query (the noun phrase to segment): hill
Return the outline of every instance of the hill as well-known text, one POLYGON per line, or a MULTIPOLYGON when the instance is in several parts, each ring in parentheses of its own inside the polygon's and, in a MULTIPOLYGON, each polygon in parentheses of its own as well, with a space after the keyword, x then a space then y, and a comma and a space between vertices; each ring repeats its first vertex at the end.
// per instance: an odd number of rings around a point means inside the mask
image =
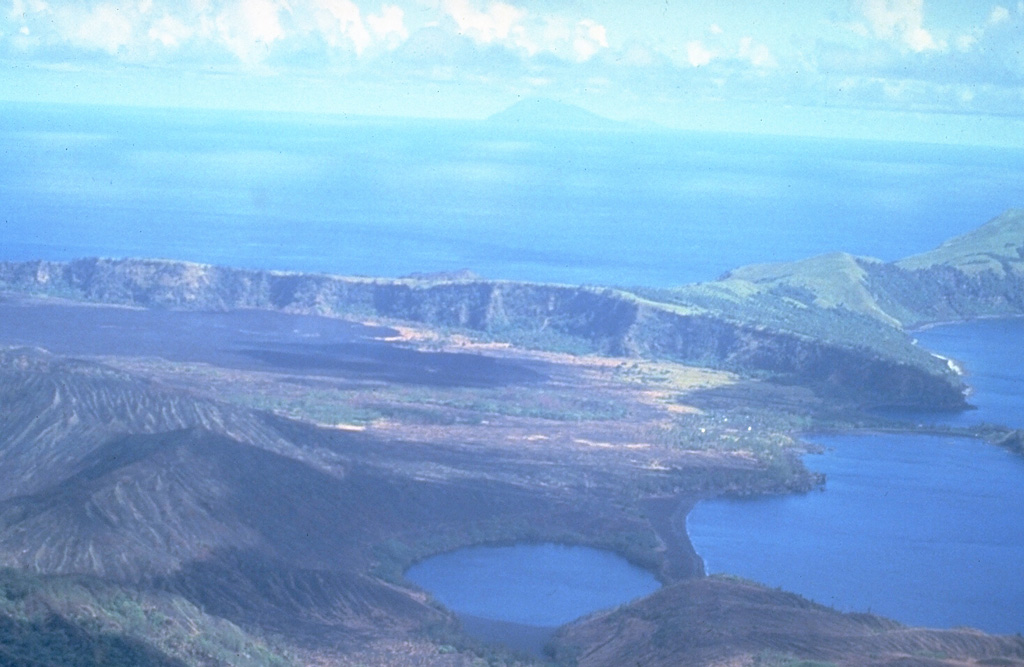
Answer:
POLYGON ((750 290, 791 298, 810 306, 847 310, 898 329, 908 329, 932 323, 995 316, 1014 316, 1024 314, 1024 210, 1010 210, 968 234, 949 240, 934 250, 892 263, 841 254, 834 254, 791 263, 756 265, 731 271, 721 282, 727 286, 737 280, 742 287, 733 287, 734 291, 750 290))
POLYGON ((928 270, 942 267, 956 270, 971 276, 978 276, 988 273, 1004 276, 1024 274, 1024 210, 1015 209, 1008 211, 977 229, 962 236, 949 240, 934 250, 899 261, 895 265, 907 270, 928 270))
POLYGON ((522 130, 529 129, 606 130, 624 128, 623 124, 598 115, 580 107, 542 98, 528 98, 517 102, 505 110, 495 113, 487 119, 487 123, 512 127, 522 130))
POLYGON ((866 614, 844 614, 790 594, 748 582, 715 577, 685 581, 665 588, 638 602, 613 611, 595 614, 562 628, 554 640, 555 654, 584 667, 614 667, 628 664, 649 667, 674 667, 685 654, 687 664, 720 665, 724 664, 894 666, 932 667, 977 664, 1024 665, 1024 641, 1019 637, 991 637, 968 629, 940 631, 908 628, 889 620, 866 614))
POLYGON ((228 621, 206 613, 180 596, 120 586, 89 577, 38 576, 11 569, 0 569, 0 665, 27 666, 185 667, 189 665, 220 665, 226 667, 282 667, 295 664, 292 659, 228 621))

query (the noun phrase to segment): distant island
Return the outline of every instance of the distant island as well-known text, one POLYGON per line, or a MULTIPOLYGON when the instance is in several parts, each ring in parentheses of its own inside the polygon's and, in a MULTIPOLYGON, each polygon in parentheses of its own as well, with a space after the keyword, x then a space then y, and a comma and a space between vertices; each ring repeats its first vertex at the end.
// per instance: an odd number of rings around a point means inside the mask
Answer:
MULTIPOLYGON (((665 587, 649 597, 561 628, 549 648, 550 665, 784 664, 857 664, 867 654, 880 664, 1022 664, 1024 640, 966 630, 918 630, 869 614, 845 614, 751 582, 708 576, 680 524, 695 501, 709 497, 807 492, 823 482, 802 464, 806 429, 917 428, 888 420, 872 408, 964 409, 966 384, 954 364, 915 343, 912 331, 933 323, 1024 315, 1024 211, 1013 210, 929 252, 892 263, 837 253, 796 262, 740 267, 715 281, 666 289, 595 287, 487 280, 470 272, 365 278, 240 269, 158 259, 0 262, 0 661, 14 664, 249 665, 328 664, 419 665, 527 665, 539 661, 467 639, 454 616, 402 578, 406 567, 423 558, 469 545, 551 542, 606 548, 657 574, 665 587)), ((1020 450, 1021 433, 997 426, 947 430, 1020 450)), ((541 105, 516 112, 573 118, 566 110, 541 105)))
POLYGON ((519 101, 511 106, 488 117, 486 122, 521 128, 557 129, 571 128, 575 130, 601 130, 629 128, 627 124, 609 119, 577 106, 558 102, 543 98, 528 98, 519 101))

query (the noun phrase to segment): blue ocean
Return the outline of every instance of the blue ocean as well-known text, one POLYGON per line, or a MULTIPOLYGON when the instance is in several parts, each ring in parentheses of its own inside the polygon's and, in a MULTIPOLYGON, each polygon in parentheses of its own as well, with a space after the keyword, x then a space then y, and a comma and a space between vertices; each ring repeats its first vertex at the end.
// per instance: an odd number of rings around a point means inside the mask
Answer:
POLYGON ((835 249, 890 260, 930 249, 951 236, 964 233, 1024 200, 1024 150, 687 133, 652 130, 528 130, 481 121, 427 121, 7 104, 0 107, 0 259, 150 256, 250 267, 379 276, 470 269, 488 278, 570 283, 665 286, 710 279, 745 263, 798 259, 835 249))

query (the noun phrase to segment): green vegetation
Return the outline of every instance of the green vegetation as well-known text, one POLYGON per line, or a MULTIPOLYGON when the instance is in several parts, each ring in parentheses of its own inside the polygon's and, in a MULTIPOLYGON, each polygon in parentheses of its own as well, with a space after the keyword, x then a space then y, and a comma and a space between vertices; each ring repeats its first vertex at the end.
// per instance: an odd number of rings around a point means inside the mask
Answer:
MULTIPOLYGON (((396 390, 387 391, 391 406, 404 404, 418 406, 421 414, 427 412, 426 408, 437 408, 439 412, 455 411, 464 414, 461 419, 477 422, 490 416, 519 417, 567 422, 598 420, 614 420, 626 418, 629 410, 621 403, 607 397, 582 395, 577 391, 569 389, 563 390, 547 387, 512 386, 492 389, 476 388, 443 388, 396 390)), ((373 405, 375 411, 387 416, 394 415, 393 408, 384 407, 382 402, 373 405)))
POLYGON ((331 426, 342 424, 347 425, 364 425, 385 415, 381 412, 361 405, 354 405, 351 401, 351 393, 338 390, 321 389, 300 391, 291 396, 278 393, 254 391, 250 393, 239 392, 223 396, 224 400, 255 409, 267 411, 283 416, 319 424, 331 426))
POLYGON ((481 642, 463 633, 456 623, 440 622, 429 625, 422 634, 438 647, 441 654, 461 654, 469 659, 468 667, 524 667, 542 664, 538 659, 508 648, 501 644, 481 642))
POLYGON ((282 655, 225 620, 210 616, 182 598, 166 593, 136 591, 87 578, 37 576, 11 569, 0 569, 0 663, 16 665, 85 665, 182 667, 186 665, 211 665, 239 667, 283 667, 292 663, 282 655))
POLYGON ((837 667, 835 663, 820 661, 800 659, 787 654, 783 654, 772 651, 765 651, 756 655, 753 662, 754 667, 837 667))

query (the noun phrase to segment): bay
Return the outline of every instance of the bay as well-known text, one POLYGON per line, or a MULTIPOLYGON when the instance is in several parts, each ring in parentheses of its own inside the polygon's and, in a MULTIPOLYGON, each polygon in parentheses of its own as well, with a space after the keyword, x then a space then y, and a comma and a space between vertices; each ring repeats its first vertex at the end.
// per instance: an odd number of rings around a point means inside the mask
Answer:
POLYGON ((965 372, 965 379, 971 388, 968 400, 975 409, 951 414, 916 415, 919 419, 959 426, 968 426, 986 423, 1004 425, 1019 429, 1024 427, 1024 358, 1022 342, 1024 338, 1024 319, 988 319, 933 327, 914 334, 919 344, 953 360, 965 372))
MULTIPOLYGON (((1024 458, 978 440, 930 435, 870 434, 815 436, 808 439, 825 447, 825 453, 806 457, 807 466, 828 476, 825 490, 804 495, 742 500, 720 499, 698 503, 688 518, 687 528, 694 545, 711 573, 727 572, 789 590, 846 611, 872 611, 909 624, 939 627, 966 625, 997 633, 1024 632, 1024 519, 1018 510, 1024 503, 1024 458)), ((963 424, 986 422, 1019 426, 1024 402, 1024 372, 1019 354, 1019 341, 1024 339, 1024 320, 990 320, 935 328, 918 334, 921 344, 960 361, 974 390, 971 398, 978 410, 934 419, 963 424)))

